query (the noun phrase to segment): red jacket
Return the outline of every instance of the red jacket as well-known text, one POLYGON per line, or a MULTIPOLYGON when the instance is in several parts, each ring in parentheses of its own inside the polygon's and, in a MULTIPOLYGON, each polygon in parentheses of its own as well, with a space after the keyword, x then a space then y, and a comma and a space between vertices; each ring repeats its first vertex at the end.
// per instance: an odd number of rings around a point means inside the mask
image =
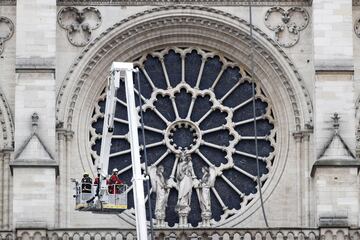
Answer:
POLYGON ((94 185, 98 185, 99 183, 99 177, 96 177, 94 181, 94 185))
POLYGON ((118 185, 125 183, 116 175, 111 175, 109 179, 108 180, 108 191, 110 194, 114 194, 114 193, 118 194, 120 193, 120 189, 118 185))
POLYGON ((109 185, 112 184, 123 184, 124 182, 116 175, 111 175, 109 179, 109 185))

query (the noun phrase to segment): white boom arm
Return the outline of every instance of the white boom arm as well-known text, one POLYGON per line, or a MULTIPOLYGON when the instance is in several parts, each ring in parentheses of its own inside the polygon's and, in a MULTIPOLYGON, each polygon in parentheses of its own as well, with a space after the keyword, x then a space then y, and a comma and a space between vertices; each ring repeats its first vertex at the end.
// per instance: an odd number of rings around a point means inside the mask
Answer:
MULTIPOLYGON (((111 71, 111 75, 108 79, 106 91, 106 102, 104 120, 102 136, 99 167, 100 173, 104 179, 108 176, 109 155, 110 153, 111 141, 113 133, 116 104, 117 103, 116 98, 117 91, 120 85, 120 69, 116 70, 112 65, 111 71)), ((105 185, 106 185, 106 181, 102 181, 105 185)))
MULTIPOLYGON (((136 217, 136 223, 137 239, 142 240, 147 240, 147 228, 144 191, 143 185, 144 177, 141 172, 140 154, 140 150, 138 138, 138 124, 139 122, 138 115, 135 104, 133 77, 133 64, 124 62, 113 62, 111 69, 111 75, 108 81, 106 106, 100 156, 99 170, 102 177, 107 177, 108 173, 109 159, 111 143, 111 139, 113 134, 114 126, 115 111, 117 99, 116 94, 122 80, 125 82, 127 109, 129 128, 129 139, 131 148, 131 152, 133 175, 133 181, 134 201, 136 217)), ((101 188, 106 190, 106 182, 101 180, 101 188)))

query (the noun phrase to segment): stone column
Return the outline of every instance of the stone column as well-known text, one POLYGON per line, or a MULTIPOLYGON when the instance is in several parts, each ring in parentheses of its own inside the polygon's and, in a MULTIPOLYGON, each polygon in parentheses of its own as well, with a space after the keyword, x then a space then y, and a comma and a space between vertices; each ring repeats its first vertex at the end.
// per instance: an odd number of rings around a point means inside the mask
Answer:
POLYGON ((10 173, 10 166, 11 153, 14 151, 11 149, 5 149, 3 155, 3 182, 4 180, 3 187, 3 225, 4 229, 10 229, 11 224, 12 214, 10 211, 12 208, 12 199, 10 195, 12 191, 12 179, 10 173))
POLYGON ((296 144, 296 168, 297 190, 298 208, 297 206, 298 226, 302 226, 303 221, 302 219, 304 214, 303 211, 303 201, 302 184, 303 184, 301 172, 303 171, 302 164, 301 151, 302 139, 303 135, 301 131, 298 131, 293 134, 296 144))
POLYGON ((66 150, 65 137, 66 131, 62 129, 58 129, 57 131, 58 139, 58 148, 59 170, 59 179, 58 183, 59 187, 57 207, 58 209, 58 226, 61 227, 65 227, 66 225, 66 211, 64 211, 64 205, 66 206, 65 202, 66 200, 66 181, 69 179, 66 179, 64 173, 66 173, 67 169, 66 164, 66 155, 65 148, 66 150))
POLYGON ((296 172, 298 196, 298 225, 304 227, 309 227, 310 225, 309 221, 310 217, 311 209, 310 211, 311 206, 310 197, 310 183, 309 154, 310 154, 309 149, 309 144, 310 134, 312 133, 312 129, 307 128, 304 130, 298 131, 293 133, 294 138, 296 143, 296 155, 297 167, 296 172))
POLYGON ((4 216, 3 218, 4 212, 4 192, 3 190, 5 186, 4 175, 3 171, 4 167, 4 155, 1 151, 0 156, 0 229, 4 229, 4 216))
POLYGON ((70 154, 68 153, 71 146, 71 142, 73 134, 73 132, 65 129, 61 127, 57 129, 58 141, 58 148, 59 170, 59 179, 58 186, 59 184, 58 201, 57 205, 58 207, 58 226, 63 228, 64 227, 68 227, 69 223, 70 208, 73 207, 71 202, 69 200, 73 193, 68 190, 71 188, 70 183, 70 169, 69 158, 70 154))
POLYGON ((304 153, 302 159, 303 164, 304 164, 303 168, 304 186, 303 190, 304 190, 303 198, 304 200, 304 212, 303 214, 304 216, 303 221, 304 219, 303 226, 308 227, 312 226, 311 222, 310 224, 311 212, 311 185, 310 176, 309 157, 310 153, 309 149, 310 135, 313 132, 310 130, 303 132, 303 147, 302 152, 304 153))
POLYGON ((70 178, 71 166, 69 162, 71 158, 72 154, 71 152, 73 141, 72 143, 73 137, 73 132, 69 130, 67 130, 66 135, 66 159, 67 163, 66 168, 66 178, 67 180, 65 184, 66 184, 66 190, 67 194, 65 204, 66 202, 66 226, 69 227, 70 221, 70 214, 71 210, 74 206, 75 205, 71 205, 74 203, 72 198, 73 192, 69 189, 72 189, 71 185, 74 184, 69 181, 70 178))
POLYGON ((0 229, 9 229, 11 221, 10 222, 11 216, 11 215, 10 211, 12 206, 11 205, 11 196, 10 196, 12 185, 12 180, 10 174, 10 170, 9 166, 10 158, 12 150, 8 149, 3 149, 0 154, 0 191, 1 195, 0 204, 0 229))
POLYGON ((16 8, 16 76, 15 99, 15 159, 11 164, 13 171, 13 217, 14 227, 44 227, 49 228, 54 227, 56 215, 56 182, 57 164, 54 158, 55 154, 55 83, 56 29, 56 0, 38 0, 34 1, 18 0, 16 8), (37 112, 38 120, 35 129, 31 116, 37 112))

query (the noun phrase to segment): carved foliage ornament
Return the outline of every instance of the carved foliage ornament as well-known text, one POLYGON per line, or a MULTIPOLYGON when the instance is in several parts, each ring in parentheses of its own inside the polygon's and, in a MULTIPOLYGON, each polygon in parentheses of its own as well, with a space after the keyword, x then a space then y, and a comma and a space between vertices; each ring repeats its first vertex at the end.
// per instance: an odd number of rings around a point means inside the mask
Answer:
POLYGON ((297 7, 293 7, 286 10, 280 7, 272 7, 266 12, 265 17, 265 25, 271 30, 275 32, 275 39, 278 43, 280 45, 284 47, 291 47, 295 45, 299 40, 300 36, 300 32, 307 27, 309 20, 309 16, 307 12, 304 8, 297 7))
POLYGON ((69 42, 75 46, 82 47, 89 43, 91 39, 92 31, 98 28, 101 24, 102 19, 100 11, 93 7, 86 7, 80 10, 74 7, 66 7, 62 8, 58 14, 58 22, 61 27, 67 31, 67 35, 69 42))
POLYGON ((3 53, 4 47, 5 42, 11 38, 14 32, 14 25, 11 20, 5 17, 0 17, 0 55, 3 53))

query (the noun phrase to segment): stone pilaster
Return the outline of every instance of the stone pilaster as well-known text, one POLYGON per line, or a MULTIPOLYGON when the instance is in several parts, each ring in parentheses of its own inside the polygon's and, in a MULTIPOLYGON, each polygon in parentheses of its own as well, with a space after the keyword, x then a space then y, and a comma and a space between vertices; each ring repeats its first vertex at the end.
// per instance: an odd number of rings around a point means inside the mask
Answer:
POLYGON ((58 144, 59 173, 58 190, 58 195, 57 204, 58 214, 57 227, 69 227, 70 209, 73 204, 69 200, 73 193, 68 190, 71 189, 70 182, 70 151, 71 143, 73 135, 73 132, 65 129, 61 127, 57 128, 58 144))
POLYGON ((11 193, 12 185, 12 180, 10 172, 9 161, 10 163, 11 153, 14 151, 11 149, 3 149, 0 154, 0 229, 10 229, 11 225, 11 219, 12 213, 11 215, 12 203, 11 193))
POLYGON ((14 201, 13 214, 14 227, 40 227, 38 226, 54 227, 56 216, 56 184, 57 164, 54 158, 55 154, 55 74, 56 38, 56 0, 38 0, 34 1, 18 0, 16 8, 16 24, 16 75, 15 98, 15 161, 11 164, 13 171, 13 191, 14 201), (39 118, 35 129, 30 126, 33 125, 31 117, 35 112, 39 118))
POLYGON ((331 135, 326 123, 330 121, 330 118, 335 111, 341 115, 341 134, 347 144, 354 153, 355 149, 355 127, 354 116, 355 112, 354 107, 354 88, 353 75, 354 71, 353 62, 353 34, 352 11, 352 0, 343 0, 339 1, 325 0, 314 0, 312 5, 313 9, 314 59, 315 71, 315 103, 314 107, 315 119, 315 137, 316 155, 318 156, 331 135))
POLYGON ((303 198, 302 200, 303 186, 301 172, 303 171, 302 168, 301 150, 302 138, 303 137, 302 132, 298 131, 300 132, 295 132, 293 135, 295 139, 296 147, 296 169, 297 167, 296 176, 297 182, 296 184, 297 190, 298 208, 297 206, 298 225, 302 226, 303 206, 303 198))
POLYGON ((311 174, 314 178, 315 183, 316 207, 316 219, 319 226, 342 226, 346 227, 351 226, 358 226, 359 201, 358 199, 359 191, 358 174, 358 170, 360 166, 360 161, 356 160, 355 155, 352 153, 339 132, 340 127, 338 114, 334 114, 333 118, 333 131, 332 135, 321 154, 313 165, 311 174))
POLYGON ((312 129, 307 128, 307 129, 299 131, 292 133, 295 140, 296 146, 297 176, 296 175, 297 181, 297 189, 298 195, 297 193, 298 203, 298 217, 299 215, 298 224, 300 226, 310 226, 310 219, 311 207, 310 198, 311 188, 309 178, 310 180, 309 159, 310 154, 309 149, 309 144, 310 136, 312 133, 312 129))
POLYGON ((328 223, 334 219, 347 218, 341 223, 354 226, 358 223, 353 213, 358 214, 358 202, 355 197, 357 193, 357 170, 358 164, 352 157, 355 150, 355 123, 354 118, 355 114, 354 103, 355 99, 354 82, 353 45, 352 0, 342 0, 338 1, 326 0, 313 0, 313 11, 314 64, 315 68, 314 110, 315 118, 315 157, 316 163, 312 162, 313 166, 312 175, 314 179, 314 197, 316 208, 315 221, 319 224, 328 223), (341 142, 341 146, 349 151, 344 156, 335 154, 337 149, 330 141, 334 143, 341 142), (331 127, 331 116, 337 112, 341 118, 335 127, 336 135, 331 127))

